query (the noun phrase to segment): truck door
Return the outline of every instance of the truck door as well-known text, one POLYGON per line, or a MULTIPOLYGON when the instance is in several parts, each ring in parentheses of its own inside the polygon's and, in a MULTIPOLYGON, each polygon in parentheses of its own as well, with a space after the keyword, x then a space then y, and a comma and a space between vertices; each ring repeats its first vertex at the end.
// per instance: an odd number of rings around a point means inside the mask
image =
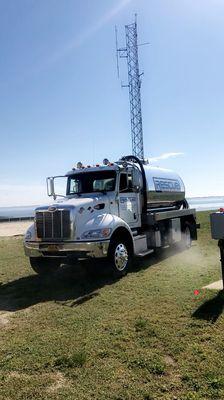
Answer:
POLYGON ((136 227, 134 226, 138 225, 139 219, 139 194, 134 192, 133 190, 132 177, 132 173, 130 172, 121 172, 120 174, 119 189, 119 216, 126 222, 131 226, 136 227))

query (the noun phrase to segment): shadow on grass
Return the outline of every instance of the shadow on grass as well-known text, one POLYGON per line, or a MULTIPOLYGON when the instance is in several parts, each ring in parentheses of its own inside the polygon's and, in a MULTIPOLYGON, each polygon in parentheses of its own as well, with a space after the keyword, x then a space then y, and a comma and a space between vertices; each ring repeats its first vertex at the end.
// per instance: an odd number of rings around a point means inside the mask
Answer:
POLYGON ((224 310, 224 292, 220 291, 215 297, 205 302, 194 312, 192 316, 197 319, 201 319, 206 320, 212 323, 215 323, 216 321, 223 312, 224 310))
MULTIPOLYGON (((63 305, 72 307, 81 305, 85 302, 90 300, 99 295, 99 289, 105 286, 114 284, 117 280, 108 270, 106 263, 95 265, 91 262, 82 262, 74 266, 68 265, 62 266, 59 271, 47 278, 44 278, 37 275, 31 275, 17 279, 5 284, 0 284, 0 311, 15 311, 26 308, 35 304, 51 301, 59 302, 63 305)), ((130 273, 135 273, 148 268, 181 251, 177 249, 167 249, 160 252, 159 255, 155 255, 136 261, 130 273)))

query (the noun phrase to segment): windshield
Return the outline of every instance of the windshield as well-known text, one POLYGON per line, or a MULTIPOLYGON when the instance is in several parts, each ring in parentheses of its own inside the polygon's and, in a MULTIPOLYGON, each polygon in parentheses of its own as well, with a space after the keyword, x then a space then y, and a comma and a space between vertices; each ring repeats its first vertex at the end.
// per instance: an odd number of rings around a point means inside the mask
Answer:
POLYGON ((115 189, 116 175, 116 171, 112 170, 110 171, 106 171, 86 172, 82 173, 78 173, 68 178, 67 195, 86 193, 90 193, 102 191, 103 192, 114 191, 115 189))

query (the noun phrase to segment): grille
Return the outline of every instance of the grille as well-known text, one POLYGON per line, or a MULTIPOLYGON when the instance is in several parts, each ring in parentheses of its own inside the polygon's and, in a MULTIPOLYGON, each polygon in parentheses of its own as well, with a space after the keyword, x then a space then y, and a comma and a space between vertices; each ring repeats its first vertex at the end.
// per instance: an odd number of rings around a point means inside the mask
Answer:
POLYGON ((70 210, 57 210, 52 212, 46 211, 36 211, 36 219, 37 237, 44 239, 62 239, 69 238, 71 233, 70 220, 70 210))

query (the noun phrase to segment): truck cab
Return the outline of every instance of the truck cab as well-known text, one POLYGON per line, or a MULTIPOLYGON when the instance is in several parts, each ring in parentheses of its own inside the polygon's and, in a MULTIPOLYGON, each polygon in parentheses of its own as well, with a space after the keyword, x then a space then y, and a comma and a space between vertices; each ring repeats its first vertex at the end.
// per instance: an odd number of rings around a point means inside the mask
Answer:
POLYGON ((117 275, 121 276, 125 274, 130 266, 134 255, 141 256, 152 253, 154 249, 174 242, 183 239, 183 233, 188 244, 195 236, 195 210, 190 210, 183 207, 184 203, 183 198, 184 187, 180 181, 169 174, 169 178, 161 176, 162 172, 152 168, 149 175, 149 171, 139 160, 130 156, 113 163, 105 159, 102 165, 90 166, 85 167, 80 163, 63 177, 66 181, 66 194, 60 199, 55 191, 55 182, 58 177, 51 177, 47 178, 48 195, 54 198, 54 202, 49 206, 44 206, 36 208, 34 222, 25 235, 24 243, 25 253, 30 259, 31 266, 38 274, 46 274, 55 271, 62 263, 74 261, 78 259, 91 258, 95 259, 107 258, 108 264, 117 275))

